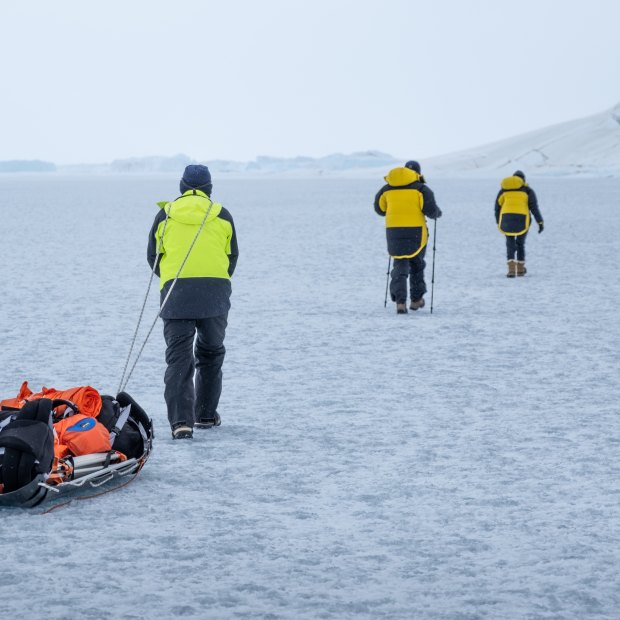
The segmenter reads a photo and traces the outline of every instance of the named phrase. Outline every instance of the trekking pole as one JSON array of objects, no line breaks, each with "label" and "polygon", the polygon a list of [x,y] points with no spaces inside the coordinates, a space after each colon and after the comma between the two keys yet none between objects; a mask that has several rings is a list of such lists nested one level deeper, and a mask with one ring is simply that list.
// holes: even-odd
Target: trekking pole
[{"label": "trekking pole", "polygon": [[385,297],[384,304],[384,308],[388,307],[387,306],[387,300],[388,292],[389,280],[391,261],[391,255],[389,255],[388,261],[388,265],[386,281]]},{"label": "trekking pole", "polygon": [[437,221],[435,218],[434,222],[433,243],[433,252],[432,271],[431,294],[431,298],[430,313],[433,314],[433,301],[434,293],[435,271],[435,264],[436,242]]}]

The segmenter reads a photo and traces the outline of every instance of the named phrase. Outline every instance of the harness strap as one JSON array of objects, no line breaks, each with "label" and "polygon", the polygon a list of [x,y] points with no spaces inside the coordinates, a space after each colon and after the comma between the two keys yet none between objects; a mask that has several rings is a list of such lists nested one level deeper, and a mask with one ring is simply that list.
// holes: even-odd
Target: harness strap
[{"label": "harness strap", "polygon": [[110,432],[110,441],[112,447],[116,438],[122,431],[130,415],[131,405],[127,405],[121,409],[119,416],[115,422],[114,426]]},{"label": "harness strap", "polygon": [[14,419],[13,416],[8,416],[8,417],[1,421],[0,422],[0,430],[6,426]]},{"label": "harness strap", "polygon": [[141,422],[137,421],[137,426],[143,439],[145,446],[147,446],[149,441],[149,438],[147,433],[146,430]]}]

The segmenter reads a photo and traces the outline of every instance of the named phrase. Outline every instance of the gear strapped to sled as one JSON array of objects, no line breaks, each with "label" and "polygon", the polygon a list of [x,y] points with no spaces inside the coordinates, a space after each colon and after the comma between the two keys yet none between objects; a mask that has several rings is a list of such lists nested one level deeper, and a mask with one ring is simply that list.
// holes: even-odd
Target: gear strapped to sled
[{"label": "gear strapped to sled", "polygon": [[[0,505],[29,507],[39,504],[51,493],[58,493],[86,485],[100,486],[116,477],[138,473],[145,463],[152,448],[153,431],[151,420],[141,407],[124,391],[115,397],[102,395],[89,386],[63,391],[45,389],[34,395],[25,382],[16,399],[0,400]],[[73,395],[80,405],[66,398],[40,397],[49,394]]]}]

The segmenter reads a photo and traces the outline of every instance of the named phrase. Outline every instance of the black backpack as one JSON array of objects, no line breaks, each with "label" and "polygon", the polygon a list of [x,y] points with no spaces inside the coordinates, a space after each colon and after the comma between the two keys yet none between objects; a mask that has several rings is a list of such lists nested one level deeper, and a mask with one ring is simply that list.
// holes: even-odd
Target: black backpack
[{"label": "black backpack", "polygon": [[0,452],[4,451],[0,458],[0,482],[3,486],[3,493],[10,493],[28,485],[39,476],[46,476],[50,472],[54,457],[54,440],[52,426],[52,410],[54,403],[51,399],[40,399],[27,402],[17,415],[11,411],[0,413]]},{"label": "black backpack", "polygon": [[124,392],[120,392],[115,398],[108,395],[102,395],[102,407],[97,419],[107,428],[110,433],[111,444],[113,449],[123,453],[128,458],[140,458],[151,450],[153,435],[152,421],[146,413],[131,396]]}]

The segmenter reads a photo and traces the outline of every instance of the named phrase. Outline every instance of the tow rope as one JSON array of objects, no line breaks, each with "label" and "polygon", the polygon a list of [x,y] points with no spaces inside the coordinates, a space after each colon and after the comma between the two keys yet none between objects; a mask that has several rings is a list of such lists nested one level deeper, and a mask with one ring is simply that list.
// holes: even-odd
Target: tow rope
[{"label": "tow rope", "polygon": [[160,316],[163,309],[168,301],[185,264],[206,222],[214,203],[210,200],[210,204],[195,236],[192,241],[186,254],[168,291],[147,334],[128,373],[127,370],[137,337],[150,291],[152,283],[161,253],[164,235],[168,220],[170,216],[171,202],[166,212],[166,217],[159,242],[157,248],[156,258],[154,264],[149,280],[145,297],[142,306],[129,351],[122,374],[117,393],[124,391],[142,354],[150,336]]}]

